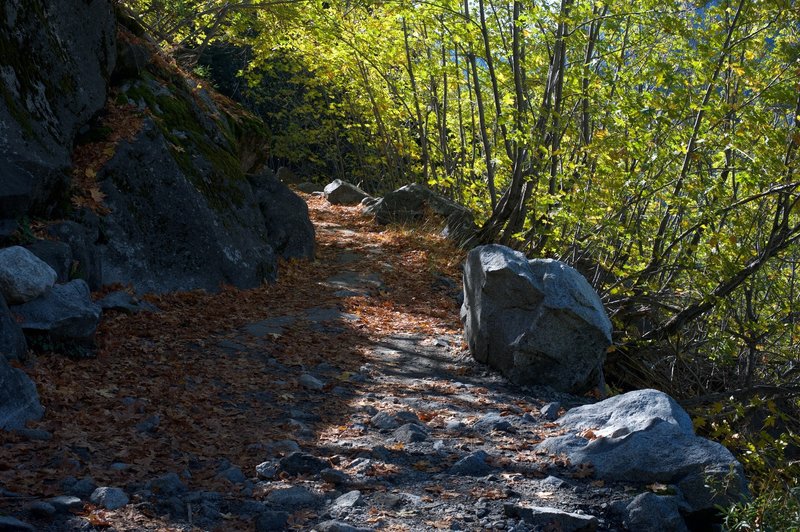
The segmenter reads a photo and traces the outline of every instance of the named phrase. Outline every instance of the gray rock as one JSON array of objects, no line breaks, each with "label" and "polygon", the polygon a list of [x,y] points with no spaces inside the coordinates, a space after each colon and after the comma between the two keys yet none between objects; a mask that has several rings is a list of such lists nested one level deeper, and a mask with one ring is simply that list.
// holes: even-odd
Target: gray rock
[{"label": "gray rock", "polygon": [[256,337],[265,337],[269,335],[279,334],[279,335],[284,333],[286,327],[291,326],[296,320],[296,318],[292,316],[275,316],[261,321],[249,324],[244,327],[244,330],[249,334]]},{"label": "gray rock", "polygon": [[393,434],[395,440],[399,442],[408,443],[424,441],[428,439],[428,432],[418,425],[413,423],[408,423],[396,429]]},{"label": "gray rock", "polygon": [[473,476],[483,476],[487,475],[492,471],[492,467],[486,461],[488,457],[486,452],[478,450],[459,460],[451,466],[449,472],[454,475]]},{"label": "gray rock", "polygon": [[22,370],[11,367],[8,361],[4,356],[0,356],[0,430],[24,429],[27,422],[41,419],[44,412],[35,385]]},{"label": "gray rock", "polygon": [[25,304],[15,306],[10,310],[21,318],[20,327],[27,332],[47,333],[51,337],[61,340],[82,341],[88,341],[92,339],[100,319],[102,311],[100,307],[91,300],[89,288],[85,281],[77,279],[63,285],[55,285],[42,296]]},{"label": "gray rock", "polygon": [[337,179],[325,186],[323,191],[326,199],[332,204],[339,205],[357,205],[365,198],[370,196],[358,187],[340,179]]},{"label": "gray rock", "polygon": [[50,504],[60,513],[65,513],[73,510],[82,509],[84,504],[80,498],[73,496],[67,496],[63,495],[50,498],[46,501]]},{"label": "gray rock", "polygon": [[337,486],[348,483],[350,480],[347,474],[343,472],[336,469],[331,468],[327,468],[320,471],[320,476],[322,480],[333,485]]},{"label": "gray rock", "polygon": [[36,529],[31,525],[13,517],[7,516],[0,516],[0,531],[7,532],[34,532]]},{"label": "gray rock", "polygon": [[85,280],[92,290],[99,289],[103,283],[101,258],[94,243],[100,239],[99,218],[91,212],[82,211],[82,220],[86,225],[82,225],[74,221],[66,221],[53,224],[47,228],[47,234],[70,246],[71,260],[69,278],[72,279],[76,278]]},{"label": "gray rock", "polygon": [[461,317],[470,351],[475,359],[497,369],[516,384],[545,384],[559,391],[580,393],[599,385],[602,379],[602,367],[607,349],[611,344],[611,324],[596,293],[582,276],[569,266],[554,260],[528,260],[520,253],[498,244],[476,247],[468,254],[464,268],[464,302],[461,309]]},{"label": "gray rock", "polygon": [[116,32],[113,8],[111,2],[82,2],[74,0],[6,0],[3,4],[5,16],[0,16],[0,40],[3,44],[4,65],[1,84],[5,97],[0,102],[0,147],[0,218],[16,218],[28,214],[46,216],[63,214],[63,206],[68,204],[68,167],[77,131],[106,103],[107,80],[114,66],[116,54],[115,43]]},{"label": "gray rock", "polygon": [[72,479],[71,483],[65,481],[65,492],[69,495],[84,499],[89,497],[98,487],[92,477],[87,476],[79,480]]},{"label": "gray rock", "polygon": [[459,243],[467,242],[477,231],[472,214],[468,209],[418,184],[409,184],[398,189],[379,199],[365,203],[363,213],[374,215],[377,222],[383,224],[395,222],[404,223],[422,220],[426,214],[432,213],[447,221],[443,235]]},{"label": "gray rock", "polygon": [[268,242],[278,255],[284,258],[300,258],[313,259],[315,252],[315,231],[309,217],[307,204],[298,196],[268,171],[264,171],[254,176],[248,177],[252,186],[267,230]]},{"label": "gray rock", "polygon": [[279,464],[280,470],[292,475],[308,474],[313,475],[320,473],[324,469],[329,467],[327,462],[310,454],[299,452],[294,452],[280,459]]},{"label": "gray rock", "polygon": [[[43,501],[35,501],[26,506],[26,510],[32,515],[42,517],[50,517],[54,516],[57,512],[55,507],[51,504],[47,502]],[[2,529],[1,525],[0,529]]]},{"label": "gray rock", "polygon": [[[182,149],[191,162],[189,166],[171,151],[171,146],[156,122],[158,116],[147,118],[140,132],[130,141],[120,141],[112,158],[98,173],[97,178],[110,213],[103,218],[103,244],[98,247],[103,265],[103,284],[132,284],[138,293],[199,289],[217,291],[221,282],[241,288],[255,287],[276,277],[276,254],[269,242],[265,221],[251,186],[235,166],[219,166],[219,161],[233,158],[232,149],[199,108],[190,95],[175,93],[164,97],[174,98],[177,105],[184,105],[198,129],[209,128],[209,137],[197,137],[200,147],[192,142],[182,142]],[[215,163],[204,156],[202,150],[220,157]],[[142,81],[137,90],[154,90]]]},{"label": "gray rock", "polygon": [[640,494],[629,502],[626,507],[625,525],[632,532],[649,532],[655,530],[666,532],[684,532],[688,530],[679,510],[679,504],[675,496],[661,496],[649,492]]},{"label": "gray rock", "polygon": [[148,482],[146,486],[148,490],[149,490],[163,498],[164,498],[185,493],[187,489],[176,473],[171,472],[154,479]]},{"label": "gray rock", "polygon": [[332,507],[339,509],[351,508],[355,506],[362,506],[365,504],[361,493],[359,490],[353,490],[340,496],[332,502]]},{"label": "gray rock", "polygon": [[23,332],[16,320],[12,316],[3,297],[0,295],[0,356],[4,357],[8,360],[20,360],[25,358],[27,353],[27,343]]},{"label": "gray rock", "polygon": [[49,288],[53,286],[57,278],[56,272],[45,262],[28,250],[20,246],[14,246],[0,249],[0,294],[9,305],[16,305],[29,302],[44,294]]},{"label": "gray rock", "polygon": [[274,461],[267,461],[261,463],[256,466],[256,471],[258,478],[265,480],[271,480],[275,478],[279,472],[279,468],[278,464]]},{"label": "gray rock", "polygon": [[314,506],[320,502],[320,498],[306,488],[299,486],[294,486],[289,488],[282,488],[272,491],[266,498],[266,502],[272,505],[289,509],[295,509]]},{"label": "gray rock", "polygon": [[150,416],[139,423],[135,427],[136,431],[142,433],[151,432],[158,428],[160,424],[161,419],[159,413],[154,415]]},{"label": "gray rock", "polygon": [[240,468],[235,466],[232,466],[219,473],[219,477],[228,481],[234,484],[241,484],[246,482],[247,478]]},{"label": "gray rock", "polygon": [[356,527],[342,521],[334,520],[329,520],[320,523],[314,526],[313,530],[319,532],[374,532],[375,528]]},{"label": "gray rock", "polygon": [[391,430],[395,429],[399,427],[399,423],[394,416],[386,412],[381,411],[374,415],[370,420],[370,424],[375,427],[381,430]]},{"label": "gray rock", "polygon": [[281,440],[277,441],[271,442],[263,446],[270,457],[287,455],[295,452],[299,452],[301,449],[297,442],[292,440]]},{"label": "gray rock", "polygon": [[551,507],[531,506],[529,507],[508,503],[503,506],[506,516],[524,520],[528,524],[537,527],[542,527],[547,530],[557,530],[563,532],[588,532],[596,530],[598,523],[597,517],[589,515],[568,512]]},{"label": "gray rock", "polygon": [[310,194],[317,192],[324,192],[324,187],[316,183],[310,182],[303,182],[296,185],[296,188],[300,191],[305,193]]},{"label": "gray rock", "polygon": [[261,513],[257,518],[255,524],[255,528],[256,532],[274,532],[286,530],[288,521],[290,514],[284,511],[274,511],[268,510]]},{"label": "gray rock", "polygon": [[128,293],[123,291],[114,291],[96,302],[104,310],[111,310],[134,314],[144,311],[151,312],[158,312],[158,308],[148,302],[140,300]]},{"label": "gray rock", "polygon": [[[574,408],[556,422],[569,432],[564,435],[547,439],[537,449],[553,454],[565,454],[574,465],[592,463],[597,478],[615,481],[674,484],[679,487],[691,512],[733,503],[747,494],[746,480],[741,465],[726,448],[717,443],[695,436],[689,416],[672,398],[656,390],[638,390],[594,404]],[[594,433],[588,439],[581,436],[588,428]]]},{"label": "gray rock", "polygon": [[549,421],[555,421],[558,417],[558,413],[561,408],[561,402],[551,402],[541,407],[540,412],[541,416],[545,419]]},{"label": "gray rock", "polygon": [[298,383],[303,387],[310,390],[317,391],[321,391],[324,387],[324,383],[312,375],[305,373],[298,378]]},{"label": "gray rock", "polygon": [[128,496],[122,489],[114,487],[99,487],[91,494],[90,501],[95,504],[103,507],[108,510],[114,510],[122,507],[128,504],[129,500]]},{"label": "gray rock", "polygon": [[69,281],[72,267],[72,252],[70,247],[67,243],[51,240],[36,240],[36,241],[24,247],[51,267],[57,274],[56,282],[65,283]]},{"label": "gray rock", "polygon": [[28,440],[35,441],[49,441],[53,439],[53,434],[45,430],[40,429],[36,429],[22,428],[14,431],[15,434],[24,438]]},{"label": "gray rock", "polygon": [[508,432],[514,432],[515,430],[512,424],[503,416],[498,412],[491,412],[481,417],[473,426],[474,429],[483,432],[497,431]]}]

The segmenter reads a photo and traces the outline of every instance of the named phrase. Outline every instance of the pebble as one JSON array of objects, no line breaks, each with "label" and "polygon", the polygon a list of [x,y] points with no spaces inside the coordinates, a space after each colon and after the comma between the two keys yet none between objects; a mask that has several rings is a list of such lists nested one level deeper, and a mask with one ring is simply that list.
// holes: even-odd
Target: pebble
[{"label": "pebble", "polygon": [[287,455],[302,450],[296,441],[290,440],[280,440],[278,441],[272,442],[265,445],[265,450],[270,457]]},{"label": "pebble", "polygon": [[158,495],[165,497],[183,493],[187,491],[187,487],[183,484],[177,474],[173,472],[171,472],[154,479],[149,482],[147,486],[149,490]]},{"label": "pebble", "polygon": [[353,490],[337,498],[332,504],[333,507],[337,509],[351,508],[355,506],[360,506],[364,505],[364,503],[361,491],[357,490]]},{"label": "pebble", "polygon": [[370,424],[375,427],[381,430],[392,430],[398,428],[399,424],[397,420],[394,416],[385,412],[379,412],[370,418]]},{"label": "pebble", "polygon": [[141,422],[136,425],[136,431],[142,433],[151,432],[155,430],[160,424],[161,419],[160,415],[156,414],[147,418]]},{"label": "pebble", "polygon": [[79,509],[83,507],[83,503],[80,498],[73,496],[59,496],[48,499],[47,502],[55,508],[58,513],[65,513],[73,509]]},{"label": "pebble", "polygon": [[347,483],[349,480],[348,476],[343,472],[336,469],[328,468],[320,471],[320,476],[322,479],[324,481],[337,486]]},{"label": "pebble", "polygon": [[266,497],[266,502],[272,505],[289,509],[294,509],[313,506],[319,502],[319,497],[304,487],[297,486],[286,488],[280,488],[273,491]]},{"label": "pebble", "polygon": [[550,402],[541,407],[540,412],[541,416],[545,419],[549,421],[555,421],[558,417],[558,413],[561,408],[561,402]]},{"label": "pebble", "polygon": [[108,510],[114,510],[122,507],[128,504],[129,500],[128,496],[122,489],[114,487],[98,487],[92,494],[90,498],[91,502]]},{"label": "pebble", "polygon": [[327,462],[310,454],[301,452],[294,452],[280,459],[279,464],[279,469],[291,475],[310,474],[317,474],[329,467]]},{"label": "pebble", "polygon": [[236,466],[232,466],[220,472],[218,476],[234,484],[240,484],[245,482],[247,478],[240,468]]},{"label": "pebble", "polygon": [[270,480],[274,479],[277,475],[279,470],[278,464],[274,461],[267,461],[259,464],[255,467],[258,478],[265,480]]},{"label": "pebble", "polygon": [[476,451],[457,461],[449,470],[451,474],[469,476],[484,476],[491,472],[492,468],[486,461],[488,455],[483,451]]},{"label": "pebble", "polygon": [[305,373],[298,378],[299,384],[303,387],[309,390],[317,391],[321,391],[324,387],[324,383],[312,375]]},{"label": "pebble", "polygon": [[91,477],[84,477],[83,479],[75,481],[71,483],[67,481],[64,482],[67,494],[82,498],[89,497],[97,487],[97,485]]}]

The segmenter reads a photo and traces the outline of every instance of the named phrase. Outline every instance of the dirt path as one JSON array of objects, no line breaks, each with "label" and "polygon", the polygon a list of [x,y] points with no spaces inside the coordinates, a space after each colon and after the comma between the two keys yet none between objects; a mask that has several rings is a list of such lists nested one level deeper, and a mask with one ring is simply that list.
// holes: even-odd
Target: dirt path
[{"label": "dirt path", "polygon": [[[615,529],[610,509],[623,490],[602,485],[559,460],[536,454],[533,448],[553,426],[539,417],[544,402],[575,400],[546,390],[517,390],[472,361],[464,349],[458,315],[461,252],[427,231],[378,227],[355,208],[333,207],[319,197],[306,196],[317,232],[317,261],[283,264],[278,283],[250,291],[223,289],[219,294],[191,293],[149,298],[162,312],[105,316],[98,337],[100,348],[97,358],[76,361],[54,353],[40,355],[32,371],[48,413],[27,435],[6,436],[0,452],[0,512],[14,514],[40,530],[193,530],[266,530],[295,529],[348,530],[347,526],[393,530],[531,530],[535,525],[525,508],[534,505],[586,512],[599,518],[592,526]],[[96,486],[121,487],[131,503],[113,512],[85,503]],[[50,498],[76,494],[71,515]]]}]

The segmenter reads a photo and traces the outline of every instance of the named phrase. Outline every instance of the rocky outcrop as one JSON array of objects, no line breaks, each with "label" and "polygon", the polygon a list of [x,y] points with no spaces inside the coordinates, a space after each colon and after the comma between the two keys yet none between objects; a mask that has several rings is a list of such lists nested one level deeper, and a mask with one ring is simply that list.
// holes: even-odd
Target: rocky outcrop
[{"label": "rocky outcrop", "polygon": [[24,428],[27,421],[41,419],[45,409],[41,406],[35,386],[23,371],[12,367],[4,356],[0,356],[0,430],[11,430]]},{"label": "rocky outcrop", "polygon": [[338,205],[356,205],[366,198],[370,198],[368,194],[356,186],[340,179],[337,179],[325,186],[323,191],[325,197],[331,204]]},{"label": "rocky outcrop", "polygon": [[674,486],[689,513],[712,509],[717,505],[729,505],[747,494],[746,480],[741,465],[726,448],[718,443],[695,436],[690,417],[672,398],[657,390],[641,390],[614,397],[598,403],[574,408],[556,422],[568,432],[564,435],[547,439],[537,449],[552,454],[565,455],[573,465],[590,464],[596,478],[614,481],[638,482],[642,484],[661,483]]},{"label": "rocky outcrop", "polygon": [[577,393],[601,385],[603,364],[607,348],[611,345],[611,324],[596,293],[585,279],[571,267],[554,260],[528,260],[520,253],[498,244],[476,247],[468,254],[464,267],[464,302],[461,309],[461,318],[465,328],[465,337],[474,358],[499,370],[514,383],[548,385],[557,390]]},{"label": "rocky outcrop", "polygon": [[441,218],[445,221],[444,235],[460,244],[466,242],[473,237],[477,230],[472,213],[466,208],[418,184],[409,184],[366,204],[363,210],[364,214],[373,214],[378,223],[385,224],[394,222],[405,223],[419,221],[432,214]]},{"label": "rocky outcrop", "polygon": [[105,103],[108,79],[115,65],[115,22],[111,3],[103,0],[6,0],[0,10],[0,90],[3,97],[0,102],[0,178],[0,218],[13,220],[30,213],[38,215],[61,214],[68,205],[63,199],[69,183],[67,173],[73,141],[78,131]]},{"label": "rocky outcrop", "polygon": [[309,217],[307,204],[267,169],[258,174],[250,176],[249,180],[253,188],[258,206],[264,218],[268,241],[278,255],[284,258],[313,258],[315,247],[315,231]]}]

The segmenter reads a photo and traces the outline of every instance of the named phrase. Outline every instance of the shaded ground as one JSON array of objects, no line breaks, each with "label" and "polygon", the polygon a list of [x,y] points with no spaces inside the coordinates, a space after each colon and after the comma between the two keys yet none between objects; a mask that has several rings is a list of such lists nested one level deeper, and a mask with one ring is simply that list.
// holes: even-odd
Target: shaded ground
[{"label": "shaded ground", "polygon": [[[41,354],[30,372],[48,412],[35,427],[52,435],[48,441],[4,434],[0,459],[0,513],[14,514],[41,529],[194,530],[310,529],[325,520],[340,519],[358,526],[397,530],[464,529],[528,529],[514,508],[535,504],[585,511],[600,518],[600,529],[615,529],[610,503],[626,491],[621,485],[612,489],[553,457],[535,455],[532,448],[552,426],[540,419],[538,410],[547,400],[575,401],[544,390],[517,390],[470,359],[461,340],[457,298],[460,291],[460,251],[428,231],[380,227],[359,214],[359,208],[334,207],[318,197],[306,196],[317,231],[317,261],[283,264],[277,284],[247,291],[225,288],[215,296],[200,292],[147,298],[163,311],[156,314],[106,314],[98,334],[100,349],[96,359],[74,360],[55,353]],[[25,509],[34,501],[78,491],[73,482],[88,477],[99,486],[120,486],[132,497],[129,506],[111,512],[81,503],[72,516],[36,517]],[[289,451],[274,443],[289,439],[337,473],[320,476],[319,470],[289,471],[277,461]],[[190,494],[156,490],[150,481],[171,471],[179,475]],[[283,488],[302,487],[314,497],[303,503],[276,498]],[[466,468],[452,466],[479,451],[488,453]],[[276,464],[276,473],[256,475],[257,464]],[[356,490],[360,495],[343,502],[336,497]],[[272,527],[262,515],[276,514]]]}]

